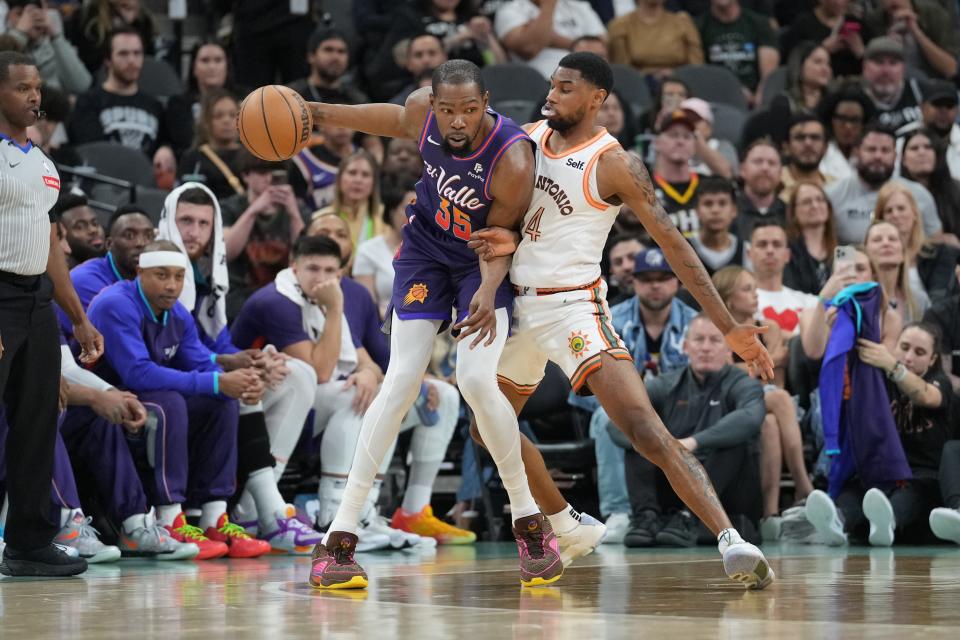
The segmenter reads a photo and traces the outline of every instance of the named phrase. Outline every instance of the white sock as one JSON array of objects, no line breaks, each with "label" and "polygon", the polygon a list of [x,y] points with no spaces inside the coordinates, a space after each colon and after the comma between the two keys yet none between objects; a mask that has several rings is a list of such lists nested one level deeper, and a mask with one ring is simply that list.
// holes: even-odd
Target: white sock
[{"label": "white sock", "polygon": [[172,526],[176,518],[182,511],[182,506],[178,503],[167,505],[160,505],[156,507],[157,520],[160,525],[165,526]]},{"label": "white sock", "polygon": [[144,528],[146,526],[147,514],[135,514],[123,520],[121,524],[123,532],[129,534],[140,528]]},{"label": "white sock", "polygon": [[257,507],[252,494],[246,486],[240,498],[235,506],[233,511],[234,515],[232,519],[238,522],[246,522],[259,519]]},{"label": "white sock", "polygon": [[73,509],[60,507],[60,527],[62,528],[66,526],[67,524],[73,517],[76,512],[82,513],[81,509]]},{"label": "white sock", "polygon": [[745,542],[735,528],[729,528],[722,530],[718,536],[718,550],[722,555],[728,547],[734,544]]},{"label": "white sock", "polygon": [[574,530],[580,523],[580,514],[568,503],[564,509],[556,514],[547,516],[554,531],[557,535],[568,533]]},{"label": "white sock", "polygon": [[209,528],[216,528],[219,519],[226,511],[226,501],[221,501],[217,500],[208,502],[203,504],[201,510],[201,515],[199,524],[199,528],[204,531]]},{"label": "white sock", "polygon": [[407,486],[402,503],[401,508],[406,512],[412,514],[421,512],[430,502],[432,494],[432,485],[414,484],[412,483]]},{"label": "white sock", "polygon": [[274,521],[276,512],[285,507],[285,502],[277,487],[272,467],[265,467],[250,473],[245,486],[245,491],[250,493],[256,506],[259,524],[263,526],[275,525]]}]

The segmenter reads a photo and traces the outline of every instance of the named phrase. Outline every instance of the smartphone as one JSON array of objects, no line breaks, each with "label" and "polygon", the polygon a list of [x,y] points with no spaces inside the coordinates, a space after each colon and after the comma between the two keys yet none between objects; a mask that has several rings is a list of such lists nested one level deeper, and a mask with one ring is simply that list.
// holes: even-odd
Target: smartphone
[{"label": "smartphone", "polygon": [[[834,255],[834,271],[838,272],[842,269],[852,269],[855,262],[856,250],[853,246],[845,245],[840,245],[835,248]],[[848,267],[844,265],[851,265]]]},{"label": "smartphone", "polygon": [[861,26],[859,22],[848,20],[843,23],[839,31],[839,36],[847,36],[859,33],[861,30]]},{"label": "smartphone", "polygon": [[285,185],[289,184],[289,178],[287,172],[282,170],[275,170],[271,172],[271,185],[277,186],[278,185]]}]

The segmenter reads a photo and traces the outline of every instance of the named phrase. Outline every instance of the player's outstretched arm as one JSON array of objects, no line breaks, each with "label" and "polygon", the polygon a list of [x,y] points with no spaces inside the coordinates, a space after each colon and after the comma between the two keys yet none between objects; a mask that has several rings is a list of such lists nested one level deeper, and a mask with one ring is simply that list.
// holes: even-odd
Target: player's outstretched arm
[{"label": "player's outstretched arm", "polygon": [[431,88],[425,87],[411,93],[403,106],[384,103],[377,103],[354,105],[332,104],[317,102],[308,102],[315,124],[325,124],[349,129],[372,135],[385,137],[417,139],[430,109]]},{"label": "player's outstretched arm", "polygon": [[599,160],[597,172],[600,195],[608,202],[619,200],[632,209],[661,249],[674,272],[699,303],[704,311],[725,336],[730,347],[765,379],[774,379],[772,360],[757,336],[767,328],[737,324],[724,304],[699,256],[682,235],[658,201],[648,173],[641,159],[619,148],[606,153]]}]

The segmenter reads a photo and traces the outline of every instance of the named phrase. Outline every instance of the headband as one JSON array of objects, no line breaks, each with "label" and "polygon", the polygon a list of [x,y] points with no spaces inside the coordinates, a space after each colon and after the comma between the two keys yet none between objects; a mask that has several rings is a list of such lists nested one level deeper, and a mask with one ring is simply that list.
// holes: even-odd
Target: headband
[{"label": "headband", "polygon": [[152,251],[143,253],[139,256],[139,267],[143,269],[159,267],[170,267],[187,269],[188,263],[185,255],[176,251]]}]

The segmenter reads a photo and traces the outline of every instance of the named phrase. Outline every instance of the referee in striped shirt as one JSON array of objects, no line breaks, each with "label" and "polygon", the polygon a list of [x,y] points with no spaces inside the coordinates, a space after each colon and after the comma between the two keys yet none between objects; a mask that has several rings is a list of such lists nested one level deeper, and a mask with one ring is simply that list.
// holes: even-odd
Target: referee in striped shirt
[{"label": "referee in striped shirt", "polygon": [[59,405],[60,375],[60,352],[57,321],[52,307],[51,296],[63,308],[73,324],[74,335],[82,348],[81,361],[91,363],[102,355],[103,339],[86,317],[70,279],[65,257],[57,240],[56,225],[50,212],[56,202],[61,185],[54,163],[27,139],[26,129],[39,119],[41,78],[32,58],[16,52],[0,52],[0,389],[8,424],[6,480],[9,509],[4,536],[6,542],[0,573],[17,576],[34,575],[58,576],[79,574],[87,568],[84,560],[69,556],[51,543],[59,528],[50,518],[52,471]]}]

